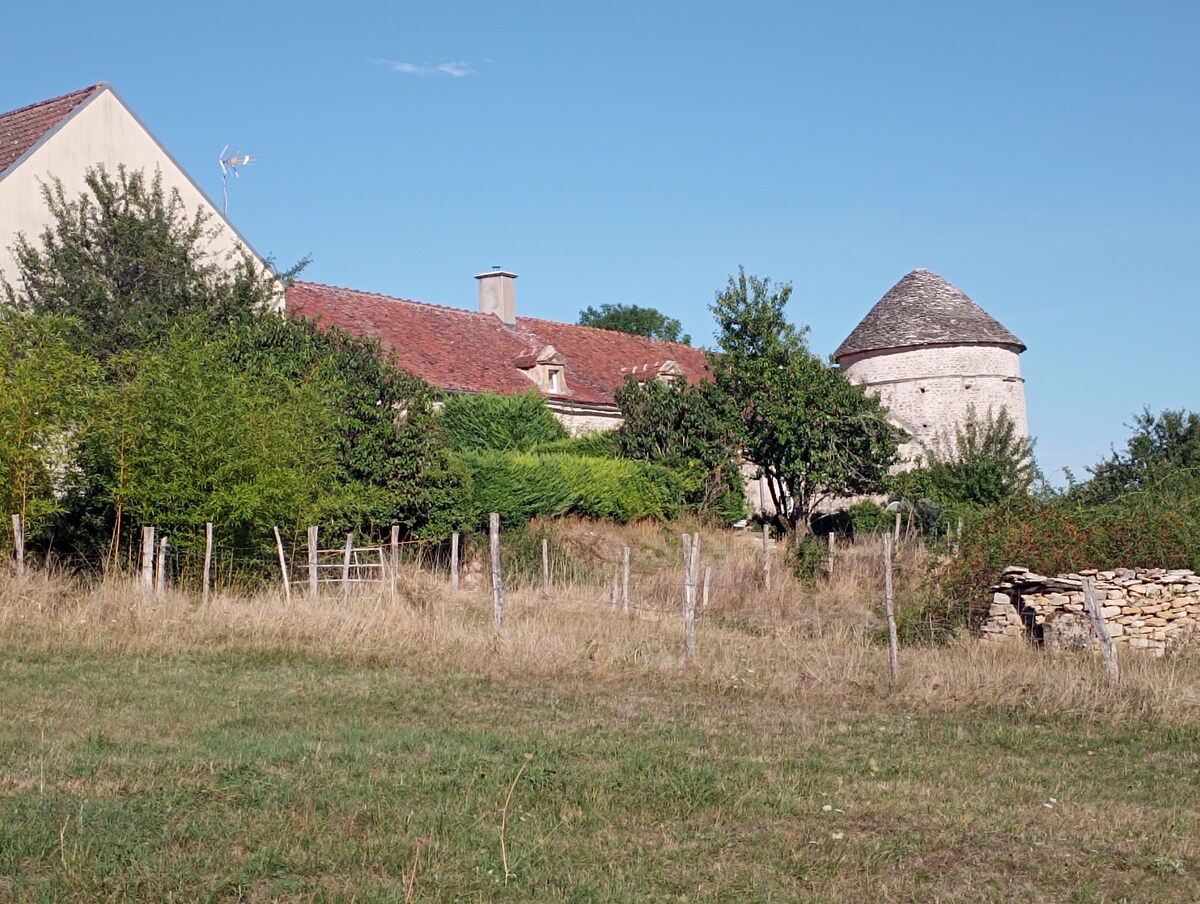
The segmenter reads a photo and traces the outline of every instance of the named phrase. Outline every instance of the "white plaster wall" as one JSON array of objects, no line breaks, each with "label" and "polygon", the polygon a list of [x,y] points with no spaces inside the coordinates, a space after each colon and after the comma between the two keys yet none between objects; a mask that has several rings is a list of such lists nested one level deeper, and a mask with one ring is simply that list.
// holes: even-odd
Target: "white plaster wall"
[{"label": "white plaster wall", "polygon": [[877,394],[894,421],[912,435],[913,441],[901,448],[901,456],[912,461],[924,449],[936,450],[953,437],[955,427],[964,422],[971,405],[980,416],[1005,408],[1014,421],[1019,435],[1028,437],[1024,383],[1021,377],[1018,353],[1012,346],[936,346],[867,352],[844,357],[839,363],[852,382],[866,385]]},{"label": "white plaster wall", "polygon": [[189,214],[201,209],[208,211],[210,225],[223,227],[209,244],[208,253],[223,259],[245,246],[260,264],[264,262],[241,241],[220,213],[112,92],[107,89],[91,99],[36,151],[0,182],[0,273],[12,283],[16,270],[11,248],[19,232],[36,244],[41,233],[51,222],[42,193],[42,184],[51,184],[55,176],[61,181],[68,198],[76,197],[85,190],[85,170],[102,162],[113,175],[121,163],[131,171],[142,170],[149,176],[161,171],[165,191],[177,190]]}]

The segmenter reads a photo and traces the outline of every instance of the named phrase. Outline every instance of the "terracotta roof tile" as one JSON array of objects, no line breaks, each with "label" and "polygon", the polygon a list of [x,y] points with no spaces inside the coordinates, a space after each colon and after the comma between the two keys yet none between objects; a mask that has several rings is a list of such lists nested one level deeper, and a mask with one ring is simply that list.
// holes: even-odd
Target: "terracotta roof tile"
[{"label": "terracotta roof tile", "polygon": [[940,276],[925,269],[917,269],[906,275],[881,298],[835,352],[835,359],[866,351],[948,344],[993,344],[1017,346],[1020,352],[1026,348],[1020,340],[956,287]]},{"label": "terracotta roof tile", "polygon": [[107,86],[104,82],[62,96],[23,107],[0,115],[0,175],[7,170],[45,135],[62,121],[77,107],[98,90]]},{"label": "terracotta roof tile", "polygon": [[613,394],[630,368],[674,360],[688,379],[698,379],[708,373],[705,354],[701,349],[617,332],[518,316],[514,330],[507,328],[493,315],[406,300],[378,294],[299,281],[287,290],[286,307],[290,315],[308,318],[328,327],[335,326],[354,335],[378,338],[384,350],[395,354],[398,367],[440,388],[456,391],[514,394],[537,388],[520,367],[532,365],[540,351],[550,344],[565,360],[564,374],[567,391],[553,396],[589,404],[614,405]]}]

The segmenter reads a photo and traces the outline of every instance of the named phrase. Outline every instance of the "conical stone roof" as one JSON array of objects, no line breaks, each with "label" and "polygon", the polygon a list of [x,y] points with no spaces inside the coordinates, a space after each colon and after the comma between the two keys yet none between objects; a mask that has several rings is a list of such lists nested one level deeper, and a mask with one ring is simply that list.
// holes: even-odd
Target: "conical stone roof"
[{"label": "conical stone roof", "polygon": [[924,269],[916,269],[905,276],[880,299],[834,353],[835,360],[862,352],[933,345],[981,344],[1014,346],[1023,352],[1026,346],[1012,333],[955,286],[936,274]]}]

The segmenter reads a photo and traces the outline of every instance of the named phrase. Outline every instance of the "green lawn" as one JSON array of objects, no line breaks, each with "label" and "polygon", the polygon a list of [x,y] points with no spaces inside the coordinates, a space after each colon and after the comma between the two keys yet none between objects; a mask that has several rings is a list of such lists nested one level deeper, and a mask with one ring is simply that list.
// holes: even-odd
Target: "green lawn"
[{"label": "green lawn", "polygon": [[908,711],[884,693],[782,697],[742,685],[717,688],[683,674],[639,678],[567,674],[555,679],[484,678],[441,668],[363,663],[283,652],[122,656],[79,650],[32,654],[11,643],[0,654],[0,900],[610,901],[1193,901],[1200,897],[1200,732],[1193,726],[1046,716],[1027,710]]}]

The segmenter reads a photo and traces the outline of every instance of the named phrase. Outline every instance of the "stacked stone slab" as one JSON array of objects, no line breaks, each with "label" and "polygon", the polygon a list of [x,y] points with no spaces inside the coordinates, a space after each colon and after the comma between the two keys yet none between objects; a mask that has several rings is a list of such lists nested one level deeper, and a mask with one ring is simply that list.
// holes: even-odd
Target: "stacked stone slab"
[{"label": "stacked stone slab", "polygon": [[1194,637],[1200,640],[1200,576],[1190,570],[1140,569],[1089,570],[1051,577],[1036,574],[1021,566],[1007,567],[1000,582],[992,588],[989,615],[981,630],[983,638],[993,641],[1026,639],[1053,647],[1089,647],[1094,641],[1093,627],[1084,603],[1083,578],[1091,578],[1108,631],[1116,643],[1162,655],[1169,647]]}]

